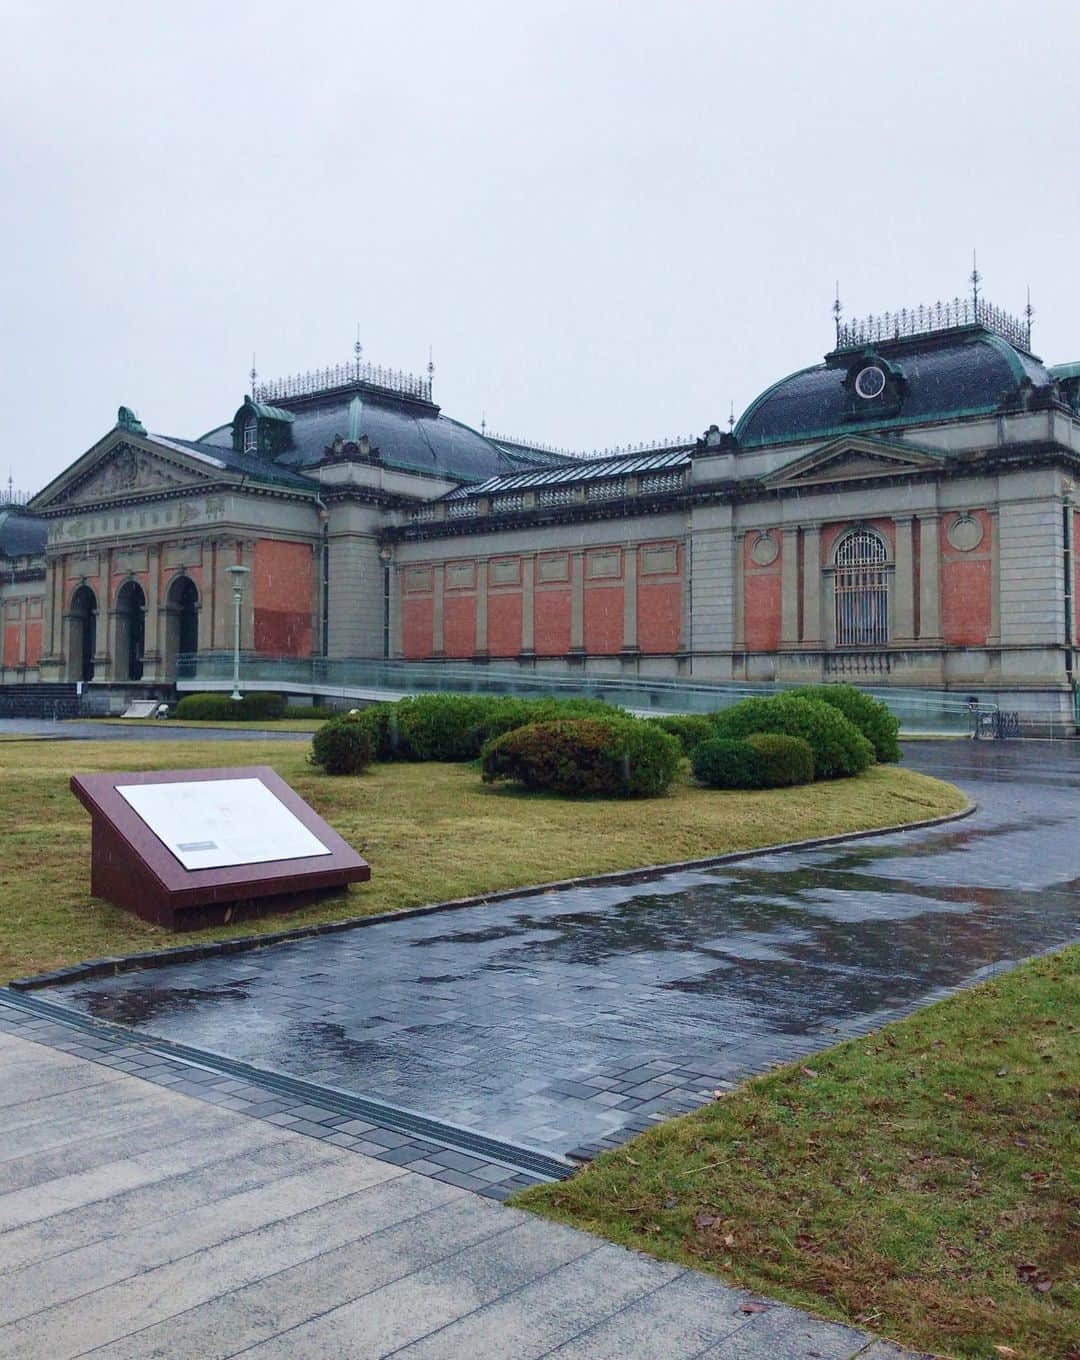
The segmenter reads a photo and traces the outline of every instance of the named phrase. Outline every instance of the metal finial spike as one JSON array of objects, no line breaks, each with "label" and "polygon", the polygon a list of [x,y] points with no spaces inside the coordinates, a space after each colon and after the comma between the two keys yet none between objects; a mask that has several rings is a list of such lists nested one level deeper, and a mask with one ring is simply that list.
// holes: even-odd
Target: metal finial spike
[{"label": "metal finial spike", "polygon": [[429,345],[429,357],[427,366],[427,370],[429,381],[433,379],[434,372],[433,353],[432,346]]},{"label": "metal finial spike", "polygon": [[252,399],[254,400],[256,393],[257,372],[256,365],[256,356],[253,350],[252,365],[250,372],[251,392]]},{"label": "metal finial spike", "polygon": [[482,415],[480,425],[480,429],[482,434],[486,434],[487,427],[486,422],[486,412],[482,412]]},{"label": "metal finial spike", "polygon": [[979,284],[982,279],[977,267],[977,255],[974,248],[972,255],[973,261],[973,266],[972,271],[969,277],[972,287],[972,295],[974,305],[977,311],[979,298]]},{"label": "metal finial spike", "polygon": [[360,324],[358,321],[356,339],[353,348],[355,358],[358,364],[361,360],[363,347],[360,338]]},{"label": "metal finial spike", "polygon": [[728,423],[729,423],[729,430],[733,431],[735,422],[733,399],[730,404]]}]

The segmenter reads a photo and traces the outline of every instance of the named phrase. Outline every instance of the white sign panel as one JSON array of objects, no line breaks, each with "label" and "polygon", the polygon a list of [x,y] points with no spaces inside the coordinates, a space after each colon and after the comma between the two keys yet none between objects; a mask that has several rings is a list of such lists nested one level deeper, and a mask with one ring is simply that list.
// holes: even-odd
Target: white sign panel
[{"label": "white sign panel", "polygon": [[188,871],[325,855],[331,853],[260,780],[249,778],[117,786],[117,791]]}]

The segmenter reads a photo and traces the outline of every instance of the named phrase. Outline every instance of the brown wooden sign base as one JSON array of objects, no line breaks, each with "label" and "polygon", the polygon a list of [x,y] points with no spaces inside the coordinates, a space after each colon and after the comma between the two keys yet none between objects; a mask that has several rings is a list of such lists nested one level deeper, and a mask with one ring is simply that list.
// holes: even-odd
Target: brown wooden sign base
[{"label": "brown wooden sign base", "polygon": [[[73,775],[70,784],[73,792],[90,813],[92,821],[91,891],[93,895],[171,930],[182,931],[239,921],[266,913],[294,909],[371,876],[370,866],[268,766],[238,768]],[[329,853],[221,867],[187,869],[117,788],[148,784],[189,784],[216,780],[258,780]]]}]

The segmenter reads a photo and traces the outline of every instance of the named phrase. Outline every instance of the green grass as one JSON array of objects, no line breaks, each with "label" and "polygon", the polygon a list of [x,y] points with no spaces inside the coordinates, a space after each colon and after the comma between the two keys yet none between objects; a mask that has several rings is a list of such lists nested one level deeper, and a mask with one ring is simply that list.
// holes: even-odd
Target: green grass
[{"label": "green grass", "polygon": [[519,1206],[838,1320],[866,1327],[902,1344],[950,1356],[1066,1359],[1080,1347],[1077,1282],[1080,1259],[1080,1141],[1076,1136],[1080,1089],[1080,946],[1035,961],[876,1032],[742,1085],[694,1114],[661,1125],[593,1163],[568,1182],[538,1187],[516,1197]]},{"label": "green grass", "polygon": [[[876,766],[858,779],[747,794],[703,790],[681,781],[665,798],[636,801],[570,801],[485,786],[474,768],[454,765],[383,765],[358,778],[330,778],[306,763],[308,743],[212,741],[9,742],[0,747],[0,774],[5,796],[0,810],[0,976],[3,980],[101,956],[170,947],[184,941],[268,932],[303,923],[376,913],[556,879],[707,856],[762,845],[927,818],[961,808],[967,799],[952,786],[902,769]],[[69,773],[242,765],[269,764],[372,863],[373,879],[295,913],[178,936],[94,899],[89,895],[90,819],[68,790]]]}]

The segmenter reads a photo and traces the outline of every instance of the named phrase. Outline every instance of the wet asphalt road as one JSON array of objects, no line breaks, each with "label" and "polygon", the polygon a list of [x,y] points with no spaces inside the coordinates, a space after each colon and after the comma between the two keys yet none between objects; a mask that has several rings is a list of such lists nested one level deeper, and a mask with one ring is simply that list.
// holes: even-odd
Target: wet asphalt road
[{"label": "wet asphalt road", "polygon": [[908,764],[959,784],[980,804],[974,816],[949,825],[811,850],[779,852],[718,869],[670,874],[644,885],[583,888],[429,916],[51,990],[44,995],[101,1016],[264,1066],[383,1099],[517,1142],[565,1153],[621,1140],[654,1118],[707,1100],[717,1085],[879,1025],[947,991],[1080,935],[1080,744],[939,742],[908,745]]}]

